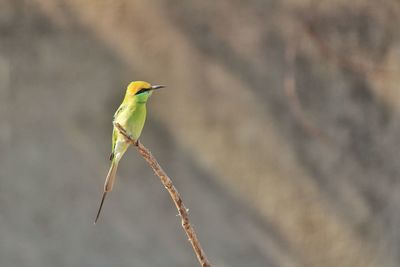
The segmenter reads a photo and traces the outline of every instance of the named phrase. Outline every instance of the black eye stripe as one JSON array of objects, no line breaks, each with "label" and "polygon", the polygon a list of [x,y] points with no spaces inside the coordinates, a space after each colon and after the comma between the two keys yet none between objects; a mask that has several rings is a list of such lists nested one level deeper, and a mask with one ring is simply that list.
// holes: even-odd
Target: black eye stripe
[{"label": "black eye stripe", "polygon": [[143,88],[141,89],[137,92],[134,94],[137,95],[141,93],[145,93],[143,92],[149,91],[152,89],[150,88]]}]

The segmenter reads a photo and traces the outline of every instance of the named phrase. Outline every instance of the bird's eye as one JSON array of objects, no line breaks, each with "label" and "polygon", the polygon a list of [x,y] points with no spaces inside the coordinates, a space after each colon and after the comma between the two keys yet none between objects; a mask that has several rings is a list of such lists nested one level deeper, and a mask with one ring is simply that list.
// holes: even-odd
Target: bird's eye
[{"label": "bird's eye", "polygon": [[141,89],[137,92],[134,94],[136,95],[146,92],[152,89],[150,88],[143,88]]}]

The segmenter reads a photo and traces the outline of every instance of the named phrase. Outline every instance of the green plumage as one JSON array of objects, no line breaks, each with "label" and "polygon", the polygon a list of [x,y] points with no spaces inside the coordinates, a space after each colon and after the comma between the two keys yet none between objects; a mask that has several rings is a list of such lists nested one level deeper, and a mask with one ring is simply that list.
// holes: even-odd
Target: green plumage
[{"label": "green plumage", "polygon": [[[113,122],[121,125],[129,136],[134,140],[138,140],[143,129],[146,118],[146,104],[148,99],[151,95],[152,91],[163,87],[165,86],[151,86],[149,83],[141,81],[135,81],[137,82],[132,82],[128,85],[124,99],[114,115]],[[112,190],[116,176],[117,168],[120,160],[129,146],[129,144],[114,125],[112,136],[112,143],[111,164],[104,186],[104,193],[96,219],[96,222],[101,210],[106,193]]]}]

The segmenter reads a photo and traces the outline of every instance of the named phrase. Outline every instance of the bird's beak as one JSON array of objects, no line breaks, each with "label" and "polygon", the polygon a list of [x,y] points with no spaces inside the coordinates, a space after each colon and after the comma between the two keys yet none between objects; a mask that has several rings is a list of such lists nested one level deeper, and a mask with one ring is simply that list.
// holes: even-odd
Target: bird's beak
[{"label": "bird's beak", "polygon": [[152,87],[151,85],[151,90],[156,90],[167,87],[163,85],[153,85]]}]

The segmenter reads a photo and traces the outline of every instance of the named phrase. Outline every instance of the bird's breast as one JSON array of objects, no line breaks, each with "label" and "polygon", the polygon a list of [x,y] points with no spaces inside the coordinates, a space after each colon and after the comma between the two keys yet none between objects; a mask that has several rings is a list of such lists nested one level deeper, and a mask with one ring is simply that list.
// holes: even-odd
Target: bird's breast
[{"label": "bird's breast", "polygon": [[116,122],[118,122],[134,139],[138,139],[140,135],[144,125],[146,117],[146,109],[145,105],[136,105],[132,108],[128,107],[116,118]]}]

